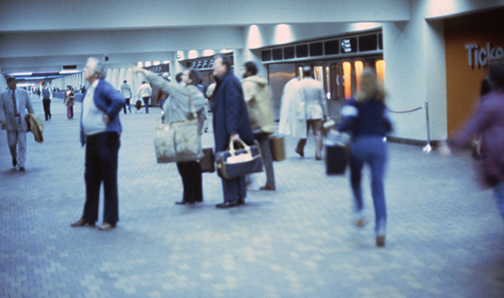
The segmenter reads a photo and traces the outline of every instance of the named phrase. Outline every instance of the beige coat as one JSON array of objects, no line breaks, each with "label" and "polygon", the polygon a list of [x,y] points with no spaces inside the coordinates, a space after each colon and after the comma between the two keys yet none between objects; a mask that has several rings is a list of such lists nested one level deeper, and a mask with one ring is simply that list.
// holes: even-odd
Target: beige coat
[{"label": "beige coat", "polygon": [[298,138],[307,138],[307,133],[306,112],[305,107],[304,92],[302,92],[300,82],[298,78],[294,78],[288,81],[284,87],[281,102],[279,129],[279,134],[289,135]]},{"label": "beige coat", "polygon": [[203,123],[206,118],[206,113],[205,109],[207,100],[196,86],[192,85],[187,86],[173,82],[168,82],[161,77],[154,73],[149,73],[146,77],[150,82],[153,85],[170,94],[163,107],[165,119],[165,123],[170,123],[184,121],[191,117],[192,113],[189,102],[189,98],[191,98],[200,123],[200,128],[202,128]]},{"label": "beige coat", "polygon": [[36,142],[41,143],[43,142],[43,135],[44,125],[40,118],[34,114],[27,114],[25,117],[26,122],[28,127],[28,131],[30,131],[34,134],[34,138]]},{"label": "beige coat", "polygon": [[246,78],[242,82],[245,101],[247,102],[249,117],[252,125],[253,133],[275,133],[274,115],[273,104],[271,97],[271,89],[268,85],[268,81],[258,76],[251,76]]}]

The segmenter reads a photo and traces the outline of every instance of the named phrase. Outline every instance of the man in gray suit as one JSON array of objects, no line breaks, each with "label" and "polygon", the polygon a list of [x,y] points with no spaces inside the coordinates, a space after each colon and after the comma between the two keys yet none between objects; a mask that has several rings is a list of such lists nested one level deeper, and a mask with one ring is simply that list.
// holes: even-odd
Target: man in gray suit
[{"label": "man in gray suit", "polygon": [[7,76],[6,78],[8,89],[0,94],[0,121],[2,129],[7,129],[7,134],[8,144],[12,158],[12,163],[14,167],[18,166],[20,171],[25,171],[24,165],[26,157],[26,138],[27,124],[25,118],[26,112],[34,114],[34,111],[29,98],[28,93],[24,90],[15,88],[17,84],[14,77]]}]

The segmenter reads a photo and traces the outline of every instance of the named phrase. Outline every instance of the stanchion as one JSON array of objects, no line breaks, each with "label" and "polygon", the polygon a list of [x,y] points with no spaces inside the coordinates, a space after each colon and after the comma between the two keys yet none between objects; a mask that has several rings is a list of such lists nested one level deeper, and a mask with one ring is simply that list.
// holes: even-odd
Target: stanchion
[{"label": "stanchion", "polygon": [[425,108],[426,112],[426,120],[427,140],[427,144],[423,149],[424,152],[429,153],[431,152],[432,148],[430,144],[430,131],[429,114],[428,103],[427,101],[424,105],[417,108],[405,111],[393,111],[389,110],[389,112],[394,113],[400,114],[403,113],[408,113],[412,112]]},{"label": "stanchion", "polygon": [[427,144],[423,149],[424,152],[429,153],[431,152],[432,148],[430,144],[430,133],[429,114],[429,109],[428,102],[426,102],[424,106],[426,111],[426,120],[427,138]]}]

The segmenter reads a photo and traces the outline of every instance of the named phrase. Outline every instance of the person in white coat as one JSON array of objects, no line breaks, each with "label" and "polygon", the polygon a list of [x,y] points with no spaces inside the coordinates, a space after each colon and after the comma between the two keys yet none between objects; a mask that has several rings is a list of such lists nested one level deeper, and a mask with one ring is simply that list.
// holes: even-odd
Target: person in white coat
[{"label": "person in white coat", "polygon": [[322,82],[316,80],[311,77],[312,73],[311,67],[305,66],[303,69],[303,79],[294,78],[285,85],[282,100],[279,129],[279,133],[300,138],[295,150],[302,158],[304,155],[304,148],[306,144],[309,128],[312,127],[315,139],[316,148],[315,153],[316,160],[322,160],[322,123],[327,117],[328,111]]},{"label": "person in white coat", "polygon": [[15,78],[9,76],[5,78],[9,89],[0,94],[0,121],[2,129],[7,129],[7,134],[8,144],[12,158],[12,163],[13,167],[18,166],[20,171],[25,171],[24,165],[26,158],[26,137],[27,125],[25,117],[27,111],[32,114],[35,114],[28,95],[28,94],[25,90],[16,88],[17,84]]}]

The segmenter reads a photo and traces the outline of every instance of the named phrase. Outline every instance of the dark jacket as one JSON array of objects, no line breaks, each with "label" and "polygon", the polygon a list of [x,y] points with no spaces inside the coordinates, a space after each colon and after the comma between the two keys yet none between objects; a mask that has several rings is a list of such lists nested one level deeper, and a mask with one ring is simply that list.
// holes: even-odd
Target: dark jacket
[{"label": "dark jacket", "polygon": [[[126,100],[122,94],[109,83],[102,79],[100,80],[94,91],[93,100],[98,109],[102,110],[109,116],[110,120],[106,127],[106,132],[116,132],[120,135],[122,128],[118,114],[122,109],[124,105]],[[82,124],[82,119],[83,107],[81,110],[81,130],[80,128],[81,142],[82,146],[84,146],[86,142],[84,131]],[[83,104],[86,93],[84,93],[82,99]]]},{"label": "dark jacket", "polygon": [[342,111],[343,121],[339,124],[337,129],[340,131],[351,132],[354,139],[363,136],[384,136],[393,129],[391,123],[386,114],[386,106],[382,103],[373,99],[359,102],[352,98],[343,108]]},{"label": "dark jacket", "polygon": [[213,96],[213,112],[215,148],[216,152],[226,150],[229,146],[229,136],[234,133],[238,133],[242,140],[249,145],[254,144],[254,139],[245,101],[241,82],[232,72],[228,71],[225,75],[218,79]]},{"label": "dark jacket", "polygon": [[460,147],[470,142],[471,138],[476,135],[481,135],[481,157],[480,164],[482,173],[488,186],[493,186],[497,183],[504,180],[504,93],[492,93],[481,98],[481,102],[479,107],[475,113],[467,123],[462,130],[453,140],[453,145]]}]

